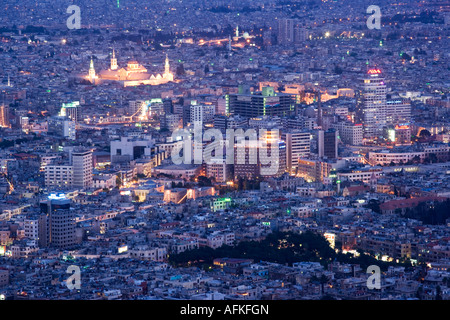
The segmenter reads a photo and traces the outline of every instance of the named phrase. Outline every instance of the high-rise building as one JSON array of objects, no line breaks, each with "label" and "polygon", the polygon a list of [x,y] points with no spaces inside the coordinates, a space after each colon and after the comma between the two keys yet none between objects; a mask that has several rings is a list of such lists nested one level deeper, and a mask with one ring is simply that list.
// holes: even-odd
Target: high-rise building
[{"label": "high-rise building", "polygon": [[264,87],[262,91],[252,93],[244,91],[244,87],[240,87],[238,94],[232,94],[226,95],[227,109],[226,113],[229,114],[238,115],[249,118],[263,116],[287,116],[293,114],[295,110],[294,95],[276,92],[273,87]]},{"label": "high-rise building", "polygon": [[339,135],[341,140],[344,144],[351,145],[361,145],[363,141],[363,129],[362,124],[356,124],[342,121],[334,125],[334,129],[335,128],[339,131]]},{"label": "high-rise building", "polygon": [[0,127],[10,127],[9,116],[9,110],[8,106],[2,105],[0,107]]},{"label": "high-rise building", "polygon": [[69,118],[65,116],[57,116],[53,117],[49,117],[48,120],[48,132],[64,138],[67,138],[69,140],[75,140],[76,138],[76,125],[75,121],[74,121]]},{"label": "high-rise building", "polygon": [[39,237],[38,243],[40,247],[52,246],[63,249],[70,248],[76,243],[75,234],[75,214],[70,208],[70,200],[66,198],[64,194],[60,193],[50,194],[49,198],[40,202],[41,212],[38,221],[39,225],[38,229]]},{"label": "high-rise building", "polygon": [[[245,142],[236,143],[234,147],[234,173],[235,179],[241,178],[250,179],[254,179],[260,177],[279,177],[285,173],[286,169],[286,145],[284,141],[280,140],[276,140],[269,136],[263,137],[253,143],[243,143]],[[272,154],[272,145],[276,143],[277,154]],[[266,140],[267,144],[262,144],[262,139]],[[263,159],[263,155],[267,155],[268,159]]]},{"label": "high-rise building", "polygon": [[281,137],[284,142],[285,140],[286,148],[286,162],[287,168],[289,172],[294,172],[298,166],[299,159],[309,157],[310,153],[311,135],[309,131],[301,130],[292,130],[287,132],[283,132]]},{"label": "high-rise building", "polygon": [[319,157],[325,157],[330,159],[334,159],[338,157],[338,131],[335,129],[330,129],[326,131],[318,130],[317,135],[317,152]]},{"label": "high-rise building", "polygon": [[163,99],[163,107],[165,114],[174,113],[173,104],[172,99],[168,98],[167,99]]},{"label": "high-rise building", "polygon": [[306,40],[306,30],[300,25],[300,21],[295,19],[280,19],[278,22],[278,44],[282,45],[299,44]]},{"label": "high-rise building", "polygon": [[368,70],[362,81],[362,90],[361,90],[357,105],[357,114],[358,122],[363,123],[364,135],[365,137],[370,138],[376,137],[382,133],[383,128],[386,124],[386,85],[380,69],[373,68]]},{"label": "high-rise building", "polygon": [[74,245],[76,241],[75,234],[75,214],[72,210],[68,209],[58,209],[50,212],[50,218],[51,242],[52,246],[63,249],[70,248]]},{"label": "high-rise building", "polygon": [[45,165],[45,185],[47,188],[56,187],[60,189],[67,189],[72,187],[73,171],[73,166],[67,163],[51,163]]},{"label": "high-rise building", "polygon": [[396,125],[409,124],[411,121],[411,105],[409,101],[405,99],[399,98],[393,98],[395,99],[390,99],[386,101],[386,124]]},{"label": "high-rise building", "polygon": [[207,163],[206,164],[206,176],[208,177],[212,177],[214,178],[216,182],[225,182],[232,178],[232,165],[230,164],[226,164],[226,160],[224,159],[212,159]]},{"label": "high-rise building", "polygon": [[93,184],[93,175],[92,170],[93,172],[92,161],[92,150],[79,150],[77,151],[73,151],[71,155],[72,161],[73,173],[72,186],[84,189],[92,188]]},{"label": "high-rise building", "polygon": [[39,240],[39,221],[37,217],[35,218],[31,218],[31,217],[24,220],[24,236],[29,239],[37,241]]},{"label": "high-rise building", "polygon": [[213,105],[206,105],[194,103],[190,105],[190,121],[191,123],[198,122],[210,122],[214,119],[215,111],[215,106]]},{"label": "high-rise building", "polygon": [[144,108],[145,101],[143,100],[131,100],[133,101],[129,101],[129,104],[127,110],[127,114],[131,116],[135,115],[139,115],[141,113],[143,106]]},{"label": "high-rise building", "polygon": [[82,118],[80,110],[80,102],[78,101],[72,101],[74,102],[67,103],[63,103],[59,115],[60,116],[66,117],[75,122],[78,122],[82,120]]}]

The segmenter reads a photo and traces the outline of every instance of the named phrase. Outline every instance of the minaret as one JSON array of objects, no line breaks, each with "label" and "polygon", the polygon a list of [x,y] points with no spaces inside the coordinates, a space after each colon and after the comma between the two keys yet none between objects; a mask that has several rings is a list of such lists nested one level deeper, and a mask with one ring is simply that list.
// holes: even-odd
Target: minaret
[{"label": "minaret", "polygon": [[115,56],[115,51],[113,48],[113,52],[111,60],[111,70],[116,70],[118,69],[117,60]]},{"label": "minaret", "polygon": [[239,29],[237,25],[236,28],[236,35],[234,36],[239,37]]},{"label": "minaret", "polygon": [[89,77],[92,83],[94,83],[96,76],[95,70],[94,67],[93,59],[91,57],[89,72]]},{"label": "minaret", "polygon": [[12,87],[10,80],[10,76],[8,73],[8,82],[7,86],[10,87]]},{"label": "minaret", "polygon": [[166,54],[165,65],[165,70],[164,74],[168,75],[169,73],[170,75],[170,66],[168,56],[168,54]]},{"label": "minaret", "polygon": [[232,51],[231,40],[232,42],[231,37],[232,36],[229,36],[228,43],[228,51]]}]

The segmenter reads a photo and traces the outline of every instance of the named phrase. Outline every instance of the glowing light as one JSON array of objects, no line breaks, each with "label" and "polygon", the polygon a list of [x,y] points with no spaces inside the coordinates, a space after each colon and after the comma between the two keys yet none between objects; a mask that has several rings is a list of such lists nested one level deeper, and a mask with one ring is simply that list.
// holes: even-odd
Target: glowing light
[{"label": "glowing light", "polygon": [[381,74],[381,70],[379,69],[369,69],[367,73],[370,74]]},{"label": "glowing light", "polygon": [[66,198],[65,194],[61,193],[58,194],[54,193],[53,193],[48,196],[49,201],[50,200],[61,200],[66,199]]}]

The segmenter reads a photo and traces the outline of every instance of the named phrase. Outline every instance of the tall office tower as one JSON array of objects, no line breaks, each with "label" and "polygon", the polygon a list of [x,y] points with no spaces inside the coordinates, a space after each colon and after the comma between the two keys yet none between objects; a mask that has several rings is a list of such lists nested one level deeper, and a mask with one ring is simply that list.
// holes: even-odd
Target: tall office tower
[{"label": "tall office tower", "polygon": [[263,42],[264,46],[271,46],[273,42],[272,41],[272,31],[270,30],[266,30],[268,31],[264,31],[263,36]]},{"label": "tall office tower", "polygon": [[198,122],[202,122],[203,120],[203,110],[202,105],[199,105],[195,104],[190,106],[190,121],[191,123]]},{"label": "tall office tower", "polygon": [[161,122],[161,128],[165,128],[169,130],[169,131],[173,131],[179,128],[180,124],[180,116],[177,114],[166,114],[162,117]]},{"label": "tall office tower", "polygon": [[81,121],[82,119],[80,109],[79,110],[80,103],[79,101],[75,101],[73,102],[67,103],[63,103],[60,111],[59,116],[66,117],[75,122]]},{"label": "tall office tower", "polygon": [[0,127],[10,127],[9,118],[9,107],[4,105],[1,105],[0,108]]},{"label": "tall office tower", "polygon": [[238,115],[249,118],[263,116],[287,116],[293,114],[295,110],[294,95],[275,92],[274,87],[263,87],[262,91],[250,93],[246,93],[243,87],[239,87],[239,94],[230,94],[226,96],[227,106],[227,114]]},{"label": "tall office tower", "polygon": [[292,130],[287,132],[282,133],[281,137],[284,142],[285,140],[286,148],[286,160],[287,170],[294,173],[298,166],[299,159],[309,157],[310,153],[311,134],[307,131],[303,130]]},{"label": "tall office tower", "polygon": [[222,96],[218,98],[216,102],[216,110],[215,114],[225,115],[226,113],[226,101],[225,96]]},{"label": "tall office tower", "polygon": [[39,240],[39,221],[37,217],[30,217],[24,220],[24,236],[29,239],[37,241]]},{"label": "tall office tower", "polygon": [[368,138],[372,138],[382,134],[382,129],[386,124],[386,86],[380,69],[373,68],[368,70],[366,75],[362,80],[362,88],[357,105],[357,115],[359,122],[363,123],[364,133],[364,137]]},{"label": "tall office tower", "polygon": [[70,140],[75,140],[76,138],[76,123],[69,118],[64,116],[64,117],[60,116],[57,116],[53,117],[49,117],[48,120],[48,132]]},{"label": "tall office tower", "polygon": [[86,189],[93,187],[93,178],[92,173],[93,169],[92,164],[92,150],[78,150],[72,152],[71,156],[73,169],[73,176],[72,183],[73,187],[76,187]]},{"label": "tall office tower", "polygon": [[213,105],[199,105],[195,103],[190,106],[190,122],[193,123],[197,121],[202,122],[210,122],[214,119],[215,111],[215,106]]},{"label": "tall office tower", "polygon": [[397,98],[389,99],[386,103],[386,120],[387,124],[396,125],[405,125],[411,123],[411,105],[409,100],[403,99],[399,97]]},{"label": "tall office tower", "polygon": [[326,157],[330,159],[334,159],[338,157],[338,131],[335,129],[330,129],[326,131],[318,130],[317,135],[317,149],[319,157]]},{"label": "tall office tower", "polygon": [[70,207],[70,199],[67,199],[64,194],[58,193],[53,193],[45,200],[40,202],[41,213],[38,219],[38,232],[39,238],[38,243],[39,247],[43,247],[54,246],[60,248],[68,248],[75,243],[75,218],[74,213],[71,212]]},{"label": "tall office tower", "polygon": [[342,121],[334,125],[335,128],[339,131],[339,135],[341,140],[344,144],[351,145],[361,145],[363,141],[363,129],[362,124],[354,124],[350,122],[346,122]]},{"label": "tall office tower", "polygon": [[299,20],[293,19],[282,19],[278,21],[278,44],[283,45],[287,45],[303,43],[306,39],[306,30],[301,27]]},{"label": "tall office tower", "polygon": [[75,229],[76,225],[75,220],[75,214],[72,210],[68,209],[58,209],[50,212],[50,217],[51,239],[51,246],[63,249],[72,247],[76,243],[75,233]]},{"label": "tall office tower", "polygon": [[172,99],[168,98],[164,99],[163,100],[163,106],[165,114],[174,113]]},{"label": "tall office tower", "polygon": [[[275,140],[269,137],[268,145],[263,146],[260,138],[256,143],[252,144],[245,143],[243,153],[241,150],[242,146],[241,143],[236,143],[234,147],[234,173],[235,179],[241,178],[250,179],[269,177],[279,177],[285,173],[286,169],[286,145],[284,141],[279,140]],[[272,144],[276,144],[278,155],[272,154]],[[265,163],[267,160],[261,159],[263,154],[268,156],[271,160]]]},{"label": "tall office tower", "polygon": [[143,100],[132,100],[134,101],[129,101],[129,105],[127,110],[127,114],[130,115],[138,115],[140,114],[145,103],[145,101]]},{"label": "tall office tower", "polygon": [[278,22],[278,44],[282,45],[286,45],[291,44],[294,42],[294,30],[295,20],[291,19],[280,19]]},{"label": "tall office tower", "polygon": [[228,120],[226,116],[225,115],[217,114],[214,117],[214,124],[213,122],[214,128],[221,130],[222,133],[225,133],[227,128]]},{"label": "tall office tower", "polygon": [[47,212],[43,212],[39,215],[38,220],[38,246],[42,248],[45,247],[49,246],[50,242],[50,234],[49,217],[49,213]]}]

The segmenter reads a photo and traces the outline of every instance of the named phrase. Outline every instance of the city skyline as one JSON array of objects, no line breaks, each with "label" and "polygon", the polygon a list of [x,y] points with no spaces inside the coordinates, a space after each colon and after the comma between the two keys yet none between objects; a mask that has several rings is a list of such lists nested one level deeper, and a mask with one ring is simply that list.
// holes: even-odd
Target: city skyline
[{"label": "city skyline", "polygon": [[[131,0],[59,1],[4,0],[0,5],[0,271],[0,300],[179,300],[183,301],[344,300],[450,300],[450,57],[450,6],[435,0],[372,1],[216,0],[170,1]],[[187,303],[177,314],[214,316],[226,309],[227,314],[272,312],[258,304],[243,310],[230,307],[206,309]]]}]

